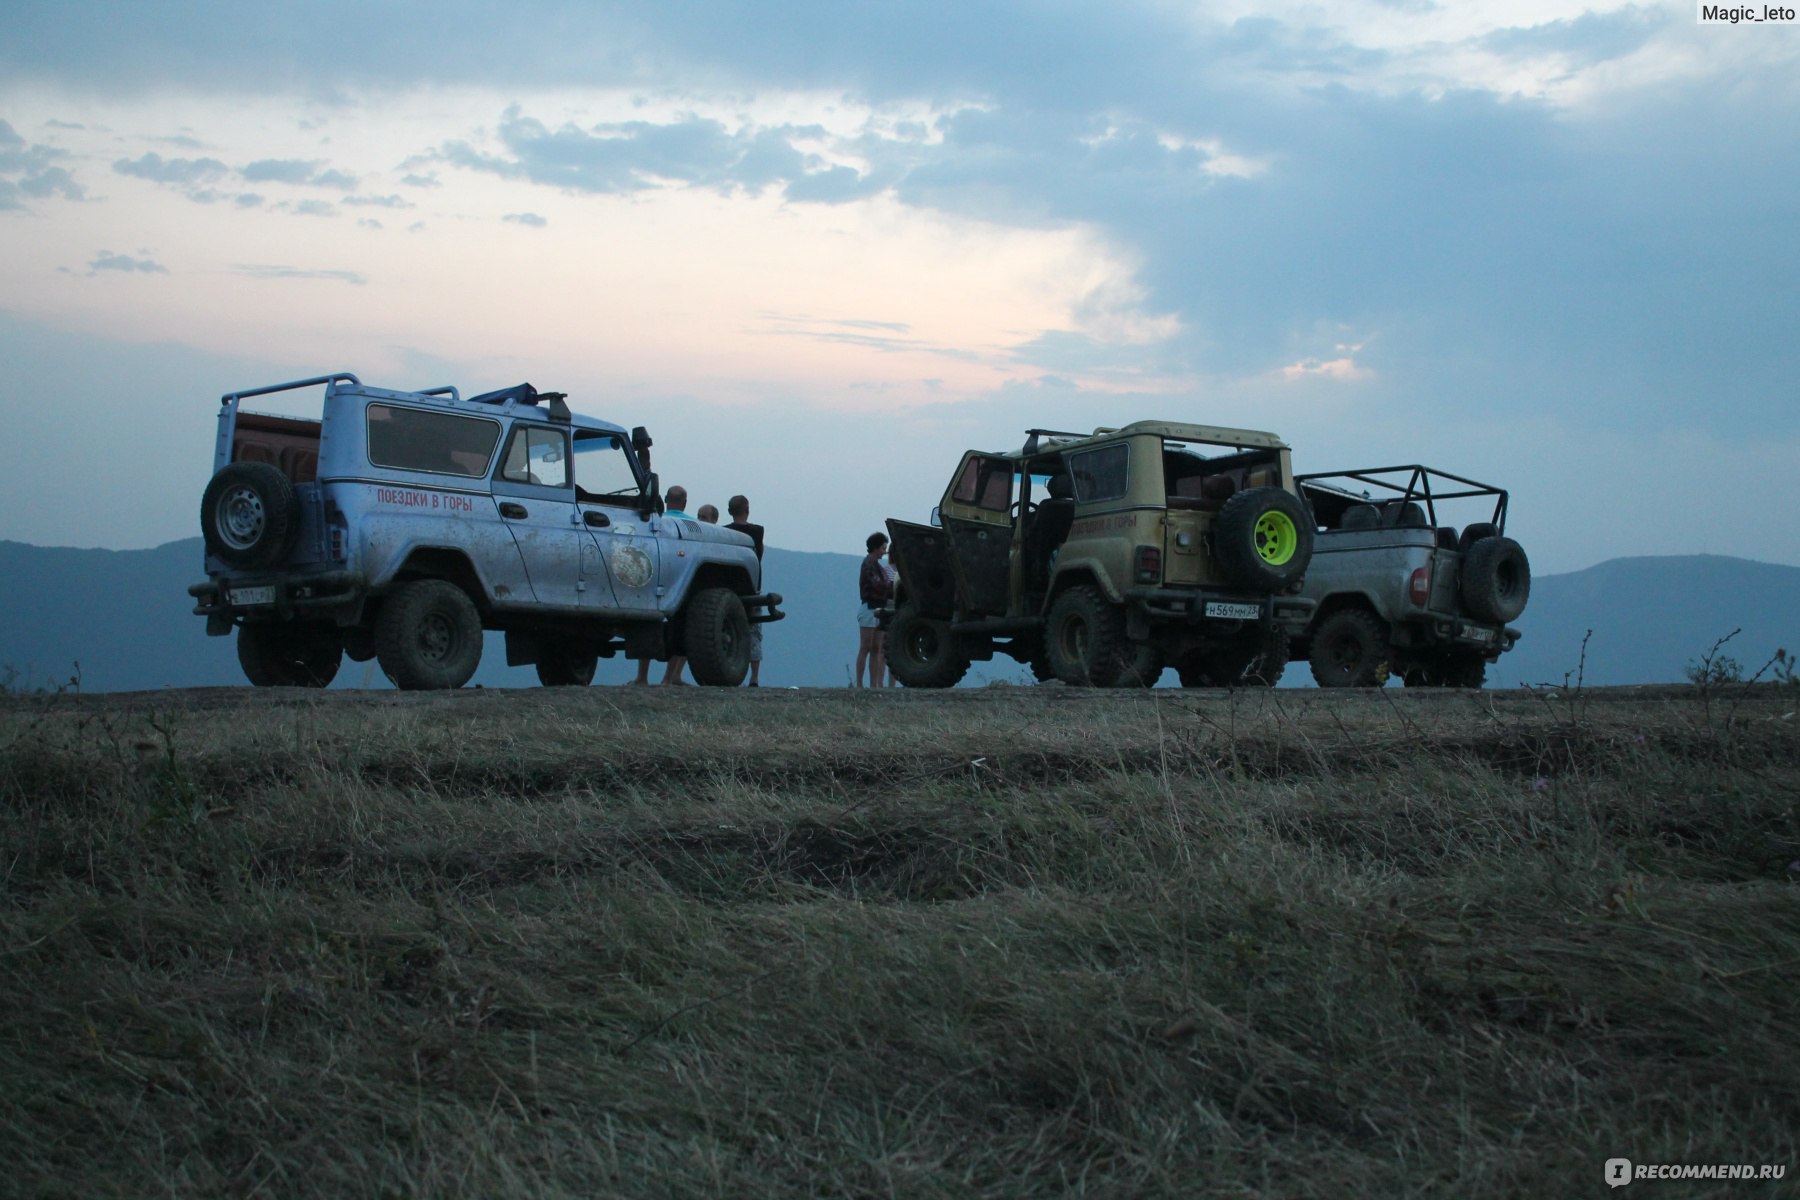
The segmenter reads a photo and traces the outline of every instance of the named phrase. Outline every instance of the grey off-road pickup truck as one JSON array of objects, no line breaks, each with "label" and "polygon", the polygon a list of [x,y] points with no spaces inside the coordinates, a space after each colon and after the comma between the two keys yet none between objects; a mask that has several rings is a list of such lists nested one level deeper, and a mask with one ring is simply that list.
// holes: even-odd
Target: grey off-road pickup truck
[{"label": "grey off-road pickup truck", "polygon": [[[700,684],[735,687],[747,673],[750,623],[779,620],[781,596],[764,591],[752,540],[737,531],[667,515],[650,462],[649,434],[571,413],[562,395],[525,384],[465,399],[453,386],[401,392],[367,386],[347,372],[225,394],[221,402],[212,476],[200,504],[206,578],[188,589],[211,637],[236,633],[239,662],[252,685],[325,687],[344,658],[371,660],[401,689],[458,688],[469,680],[481,659],[484,629],[503,633],[508,665],[533,665],[544,685],[587,685],[600,657],[664,658],[684,654]],[[244,410],[248,398],[323,386],[322,415],[305,419]]]},{"label": "grey off-road pickup truck", "polygon": [[[1409,686],[1481,687],[1488,667],[1517,642],[1521,632],[1509,624],[1523,613],[1530,591],[1530,566],[1523,548],[1505,533],[1508,497],[1502,489],[1415,464],[1299,475],[1299,488],[1316,522],[1315,550],[1302,593],[1318,603],[1309,625],[1291,644],[1292,658],[1309,660],[1314,680],[1322,687],[1377,686],[1396,674]],[[1474,518],[1460,528],[1445,523],[1454,512]]]},{"label": "grey off-road pickup truck", "polygon": [[1313,545],[1313,525],[1294,488],[1289,447],[1271,433],[1164,421],[1142,421],[1083,434],[1032,429],[1016,451],[966,451],[948,482],[932,526],[892,518],[887,522],[899,581],[887,645],[892,674],[908,687],[949,687],[960,681],[972,661],[1006,653],[1044,680],[1100,687],[1150,686],[1172,664],[1186,687],[1271,683],[1285,662],[1288,633],[1304,628],[1314,602],[1298,594]]}]

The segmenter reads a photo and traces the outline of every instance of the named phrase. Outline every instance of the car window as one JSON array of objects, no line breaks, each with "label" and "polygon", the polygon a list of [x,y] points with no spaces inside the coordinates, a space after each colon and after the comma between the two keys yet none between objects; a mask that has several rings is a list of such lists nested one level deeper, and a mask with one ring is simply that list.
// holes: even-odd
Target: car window
[{"label": "car window", "polygon": [[1013,467],[1010,460],[976,455],[968,460],[952,494],[953,500],[1004,513],[1010,509]]},{"label": "car window", "polygon": [[565,433],[561,430],[542,426],[520,425],[515,427],[500,473],[501,478],[513,482],[565,488],[569,483]]},{"label": "car window", "polygon": [[1078,502],[1119,499],[1127,492],[1129,445],[1122,442],[1117,444],[1070,455],[1068,460]]},{"label": "car window", "polygon": [[473,477],[485,475],[500,434],[500,424],[494,420],[376,403],[367,406],[368,456],[372,465],[394,469]]},{"label": "car window", "polygon": [[641,490],[623,439],[615,435],[584,432],[577,435],[574,469],[574,478],[582,499],[597,498],[638,498]]}]

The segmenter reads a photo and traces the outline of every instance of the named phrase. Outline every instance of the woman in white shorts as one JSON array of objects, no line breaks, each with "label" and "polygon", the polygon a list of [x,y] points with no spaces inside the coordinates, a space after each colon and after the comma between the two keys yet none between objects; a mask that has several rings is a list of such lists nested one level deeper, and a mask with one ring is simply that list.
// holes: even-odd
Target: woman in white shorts
[{"label": "woman in white shorts", "polygon": [[863,687],[865,664],[868,669],[869,686],[882,687],[885,681],[885,634],[881,624],[880,610],[892,596],[893,584],[881,560],[887,552],[889,539],[885,534],[877,532],[866,538],[867,555],[862,562],[859,574],[859,605],[857,615],[859,631],[859,648],[855,664],[853,687]]}]

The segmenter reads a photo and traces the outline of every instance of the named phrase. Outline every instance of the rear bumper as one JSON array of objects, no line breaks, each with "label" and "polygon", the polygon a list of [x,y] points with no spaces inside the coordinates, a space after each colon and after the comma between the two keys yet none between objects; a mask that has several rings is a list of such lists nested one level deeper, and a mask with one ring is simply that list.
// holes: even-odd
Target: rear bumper
[{"label": "rear bumper", "polygon": [[1314,599],[1290,595],[1232,596],[1192,589],[1139,587],[1125,590],[1124,598],[1128,606],[1152,622],[1174,622],[1191,625],[1225,625],[1249,621],[1256,624],[1279,624],[1296,632],[1305,627],[1317,606]]},{"label": "rear bumper", "polygon": [[[290,619],[298,615],[351,606],[362,600],[368,586],[361,573],[342,570],[312,573],[254,576],[226,581],[207,579],[189,586],[188,593],[197,600],[192,613],[206,617],[208,635],[223,636],[241,619]],[[266,589],[266,595],[246,596]]]},{"label": "rear bumper", "polygon": [[1511,649],[1521,636],[1521,631],[1516,628],[1475,621],[1465,617],[1439,613],[1428,613],[1407,622],[1413,632],[1412,643],[1419,646],[1434,646],[1483,652],[1490,660]]}]

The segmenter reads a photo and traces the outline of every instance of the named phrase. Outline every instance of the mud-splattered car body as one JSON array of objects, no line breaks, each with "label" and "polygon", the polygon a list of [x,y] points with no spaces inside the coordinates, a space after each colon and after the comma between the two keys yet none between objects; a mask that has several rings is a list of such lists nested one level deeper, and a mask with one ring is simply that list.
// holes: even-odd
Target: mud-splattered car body
[{"label": "mud-splattered car body", "polygon": [[[749,622],[780,620],[779,597],[762,591],[760,565],[748,536],[666,513],[649,461],[649,434],[570,412],[561,393],[541,393],[527,384],[465,399],[454,387],[402,392],[367,386],[347,372],[224,395],[219,413],[213,477],[201,502],[207,579],[189,588],[212,636],[239,631],[239,656],[253,684],[323,685],[346,653],[356,662],[375,658],[400,687],[461,686],[479,660],[481,629],[503,632],[509,665],[535,664],[544,683],[588,683],[598,657],[688,655],[701,682],[735,684],[743,675]],[[304,419],[245,410],[244,399],[320,387],[324,389],[321,417]]]}]

